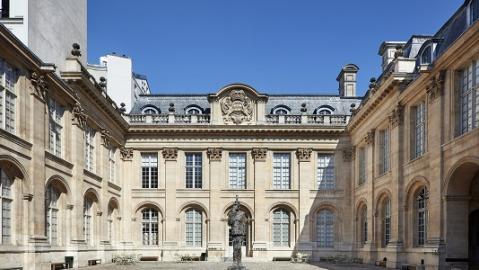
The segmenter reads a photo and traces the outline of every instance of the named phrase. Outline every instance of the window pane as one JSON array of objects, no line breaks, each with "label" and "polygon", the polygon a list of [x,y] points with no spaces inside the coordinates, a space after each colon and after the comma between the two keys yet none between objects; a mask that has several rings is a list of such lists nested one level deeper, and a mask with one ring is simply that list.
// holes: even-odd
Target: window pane
[{"label": "window pane", "polygon": [[317,225],[317,237],[318,247],[333,247],[334,245],[334,214],[329,210],[321,210],[318,214],[316,223]]},{"label": "window pane", "polygon": [[237,189],[245,189],[246,187],[246,154],[242,153],[230,153],[229,158],[229,182],[230,188]]},{"label": "window pane", "polygon": [[143,153],[141,154],[142,160],[141,176],[142,178],[142,188],[158,188],[158,158],[157,154],[147,154]]},{"label": "window pane", "polygon": [[326,190],[335,188],[335,174],[334,155],[330,154],[318,154],[317,175],[317,185],[318,189]]},{"label": "window pane", "polygon": [[273,156],[273,188],[276,189],[290,189],[290,154],[288,153],[275,153]]},{"label": "window pane", "polygon": [[186,153],[186,187],[189,188],[202,188],[202,154],[200,153]]}]

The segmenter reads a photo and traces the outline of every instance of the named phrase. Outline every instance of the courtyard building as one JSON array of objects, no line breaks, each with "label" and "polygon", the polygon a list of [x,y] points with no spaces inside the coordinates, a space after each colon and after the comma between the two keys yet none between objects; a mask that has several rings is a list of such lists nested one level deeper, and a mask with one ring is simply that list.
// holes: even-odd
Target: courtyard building
[{"label": "courtyard building", "polygon": [[[405,266],[430,269],[477,269],[479,265],[479,62],[479,0],[467,0],[433,36],[414,35],[407,41],[384,41],[378,52],[383,61],[380,77],[372,79],[365,96],[356,96],[359,67],[348,63],[338,72],[338,95],[322,95],[274,94],[237,82],[202,94],[152,94],[145,76],[133,72],[130,58],[114,54],[103,57],[98,65],[86,65],[86,1],[66,1],[52,10],[66,15],[73,12],[78,19],[64,26],[70,34],[56,38],[36,35],[42,30],[34,4],[46,0],[1,0],[0,33],[0,265],[7,268],[50,269],[55,265],[66,264],[73,267],[110,263],[115,254],[136,254],[148,260],[174,261],[184,254],[212,261],[223,261],[233,255],[227,217],[237,195],[248,221],[242,252],[249,262],[283,259],[304,252],[312,262],[332,255],[360,258],[367,263],[399,268]],[[44,37],[57,41],[50,48],[45,48]]]}]

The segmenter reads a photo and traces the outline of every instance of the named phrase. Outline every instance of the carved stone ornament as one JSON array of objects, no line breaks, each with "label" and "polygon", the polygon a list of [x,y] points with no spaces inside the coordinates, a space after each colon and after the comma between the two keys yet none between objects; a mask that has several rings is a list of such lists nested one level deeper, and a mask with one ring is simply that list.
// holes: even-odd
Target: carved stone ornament
[{"label": "carved stone ornament", "polygon": [[395,108],[391,111],[390,115],[388,116],[390,124],[392,128],[396,127],[402,124],[403,122],[403,114],[404,108],[401,104],[397,104]]},{"label": "carved stone ornament", "polygon": [[176,160],[178,156],[178,149],[176,148],[166,148],[162,150],[163,158],[166,160]]},{"label": "carved stone ornament", "polygon": [[132,148],[121,148],[120,150],[121,158],[124,160],[132,160],[133,158],[133,153],[134,153]]},{"label": "carved stone ornament", "polygon": [[375,133],[375,129],[373,129],[368,132],[367,133],[364,139],[364,140],[366,144],[370,144],[374,143]]},{"label": "carved stone ornament", "polygon": [[109,131],[106,129],[102,128],[100,132],[101,134],[102,143],[107,147],[110,147],[111,145],[111,138],[110,131]]},{"label": "carved stone ornament", "polygon": [[353,146],[351,147],[349,147],[342,149],[343,157],[343,161],[346,162],[350,162],[354,160],[355,156],[355,147]]},{"label": "carved stone ornament", "polygon": [[311,160],[312,149],[310,148],[298,148],[296,152],[296,156],[298,160],[298,161],[302,162],[306,162]]},{"label": "carved stone ornament", "polygon": [[222,149],[218,148],[208,148],[207,150],[207,154],[208,158],[212,161],[221,161],[222,157]]},{"label": "carved stone ornament", "polygon": [[266,159],[267,153],[267,149],[265,148],[253,148],[252,151],[252,156],[255,161],[265,161]]},{"label": "carved stone ornament", "polygon": [[426,90],[428,97],[430,103],[437,99],[437,98],[441,96],[444,90],[445,75],[445,71],[441,71],[439,74],[431,78],[429,85],[428,85]]},{"label": "carved stone ornament", "polygon": [[251,121],[253,117],[253,103],[250,98],[249,99],[243,90],[239,89],[237,90],[232,90],[229,95],[221,99],[220,103],[224,121],[226,123],[242,124]]},{"label": "carved stone ornament", "polygon": [[36,72],[35,71],[31,73],[31,82],[33,86],[33,94],[40,98],[42,101],[46,102],[49,89],[48,84],[44,75],[40,75]]},{"label": "carved stone ornament", "polygon": [[87,116],[84,109],[82,107],[80,103],[81,102],[76,101],[76,103],[74,107],[72,109],[72,118],[73,124],[77,125],[81,128],[85,128],[86,126],[87,120]]}]

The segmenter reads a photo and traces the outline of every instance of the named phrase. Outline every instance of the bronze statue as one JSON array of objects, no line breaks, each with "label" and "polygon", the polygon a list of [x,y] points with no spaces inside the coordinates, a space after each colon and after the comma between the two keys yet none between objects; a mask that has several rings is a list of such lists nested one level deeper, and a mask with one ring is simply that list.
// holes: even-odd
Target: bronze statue
[{"label": "bronze statue", "polygon": [[240,210],[240,204],[238,200],[238,196],[236,196],[236,200],[233,205],[232,209],[228,214],[228,224],[231,228],[231,233],[233,248],[233,266],[228,267],[228,270],[245,270],[246,268],[242,266],[241,259],[242,254],[241,253],[241,248],[242,244],[246,237],[246,224],[247,220],[244,212]]}]

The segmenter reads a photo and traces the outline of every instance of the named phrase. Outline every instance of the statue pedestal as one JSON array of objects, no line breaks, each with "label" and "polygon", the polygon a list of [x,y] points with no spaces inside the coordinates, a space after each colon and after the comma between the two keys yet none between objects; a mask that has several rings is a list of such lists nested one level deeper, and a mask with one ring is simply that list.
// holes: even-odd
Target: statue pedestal
[{"label": "statue pedestal", "polygon": [[226,269],[229,270],[247,270],[245,266],[230,266]]}]

